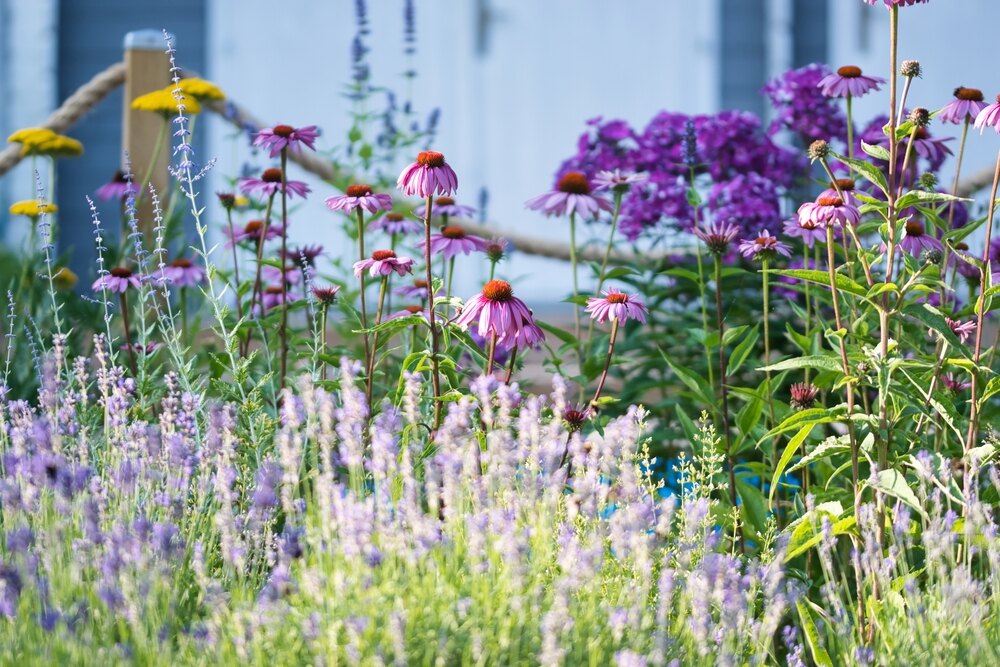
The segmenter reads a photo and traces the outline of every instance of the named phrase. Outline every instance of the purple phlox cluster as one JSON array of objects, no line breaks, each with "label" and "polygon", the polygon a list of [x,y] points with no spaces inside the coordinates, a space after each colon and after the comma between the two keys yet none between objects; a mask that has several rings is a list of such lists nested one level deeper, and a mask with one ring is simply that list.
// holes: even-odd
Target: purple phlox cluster
[{"label": "purple phlox cluster", "polygon": [[820,82],[833,73],[827,65],[814,63],[797,69],[790,70],[769,82],[762,91],[768,98],[776,114],[768,127],[768,133],[772,136],[786,129],[796,134],[805,147],[818,139],[830,140],[839,139],[846,136],[846,117],[841,107],[835,99],[825,96],[819,88]]}]

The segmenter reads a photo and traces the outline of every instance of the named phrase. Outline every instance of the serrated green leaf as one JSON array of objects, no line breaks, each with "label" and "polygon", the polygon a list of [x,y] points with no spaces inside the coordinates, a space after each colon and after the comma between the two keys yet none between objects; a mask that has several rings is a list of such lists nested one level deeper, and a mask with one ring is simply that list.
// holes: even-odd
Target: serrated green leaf
[{"label": "serrated green leaf", "polygon": [[888,150],[881,146],[876,144],[869,144],[862,140],[861,144],[862,149],[866,154],[889,163],[890,155]]},{"label": "serrated green leaf", "polygon": [[848,157],[834,154],[836,158],[848,166],[867,180],[875,185],[886,195],[888,191],[888,186],[885,174],[878,168],[865,160],[846,158]]}]

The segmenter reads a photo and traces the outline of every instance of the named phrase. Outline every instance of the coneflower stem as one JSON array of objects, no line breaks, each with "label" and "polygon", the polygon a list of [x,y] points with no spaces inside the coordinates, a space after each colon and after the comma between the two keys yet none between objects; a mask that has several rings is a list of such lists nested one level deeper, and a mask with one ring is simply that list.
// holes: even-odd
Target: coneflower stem
[{"label": "coneflower stem", "polygon": [[497,342],[497,336],[496,332],[492,332],[488,348],[488,353],[487,364],[485,369],[485,373],[488,377],[493,374],[495,359],[495,354]]},{"label": "coneflower stem", "polygon": [[[455,265],[455,258],[454,256],[449,259],[448,268],[447,280],[446,295],[446,299],[449,303],[452,292],[453,277]],[[446,316],[448,315],[446,307]]]},{"label": "coneflower stem", "polygon": [[183,334],[184,338],[189,337],[188,326],[187,299],[187,288],[182,286],[179,290],[179,295]]},{"label": "coneflower stem", "polygon": [[[270,219],[273,206],[274,194],[269,195],[262,227],[259,231],[256,250],[256,275],[250,305],[250,310],[251,316],[255,310],[260,299],[259,310],[262,316],[263,312],[263,306],[262,301],[263,293],[261,275],[262,271],[263,251],[267,233],[270,223]],[[244,350],[244,354],[248,353],[252,334],[252,327],[248,332]]]},{"label": "coneflower stem", "polygon": [[576,243],[576,235],[575,212],[570,214],[570,255],[573,289],[573,295],[574,331],[576,342],[576,348],[579,364],[579,371],[582,376],[583,373],[583,356],[580,339],[581,335],[581,327],[579,307],[575,300],[579,297]]},{"label": "coneflower stem", "polygon": [[619,327],[619,319],[616,317],[612,319],[612,323],[607,354],[602,374],[599,381],[594,397],[591,402],[592,406],[596,404],[600,397],[608,374],[613,354],[615,342]]},{"label": "coneflower stem", "polygon": [[[718,351],[721,411],[723,424],[725,451],[728,467],[730,498],[734,511],[738,508],[735,472],[735,462],[732,455],[732,449],[728,405],[728,390],[726,384],[726,358],[724,340],[724,322],[722,300],[722,274],[721,257],[713,252],[716,311],[719,340],[719,347]],[[741,552],[745,552],[745,545],[742,528],[738,527]]]},{"label": "coneflower stem", "polygon": [[[952,196],[957,196],[960,180],[961,171],[967,139],[969,126],[969,116],[966,115],[963,125],[958,154],[956,160],[956,168],[955,175],[951,192]],[[948,243],[944,243],[943,257],[940,265],[942,268],[942,283],[947,283],[947,271],[949,264],[951,247]],[[947,231],[952,231],[956,205],[958,203],[953,201],[949,207],[949,211]],[[948,292],[943,284],[940,293],[942,305],[946,305],[948,300]]]},{"label": "coneflower stem", "polygon": [[152,175],[157,163],[164,144],[166,140],[169,124],[172,122],[170,118],[164,116],[152,153],[151,158],[139,187],[134,206],[138,207],[147,191]]},{"label": "coneflower stem", "polygon": [[[850,367],[840,312],[838,289],[836,283],[836,269],[834,251],[835,243],[832,226],[828,225],[826,229],[827,237],[827,264],[830,287],[841,360],[842,371],[847,379],[851,377]],[[846,388],[848,419],[846,425],[848,432],[851,450],[852,480],[856,519],[860,516],[860,498],[858,494],[859,476],[859,455],[853,423],[854,401],[853,382],[847,381]]]},{"label": "coneflower stem", "polygon": [[[375,367],[375,358],[377,351],[378,339],[379,335],[377,330],[372,334],[371,353],[367,361],[367,377],[366,394],[369,406],[371,406],[373,382],[373,378]],[[376,329],[381,324],[384,304],[388,286],[389,276],[385,275],[381,280],[375,324]]]},{"label": "coneflower stem", "polygon": [[239,264],[237,250],[237,246],[234,227],[232,219],[231,208],[226,207],[227,217],[227,221],[231,239],[233,239],[232,244],[233,263],[235,287],[235,294],[238,318],[243,319],[242,301],[239,293],[240,287]]},{"label": "coneflower stem", "polygon": [[285,265],[287,254],[287,203],[287,146],[282,148],[280,157],[281,169],[281,213],[282,217],[281,254],[279,259],[281,264],[282,308],[281,335],[280,390],[284,390],[286,383],[288,348],[288,337],[287,333],[289,304],[288,299],[288,282],[285,278]]},{"label": "coneflower stem", "polygon": [[1000,182],[1000,152],[998,154],[990,197],[989,211],[986,222],[986,229],[982,262],[983,266],[980,272],[980,289],[976,304],[977,320],[973,360],[974,366],[971,375],[971,393],[969,425],[965,445],[965,454],[964,461],[966,491],[969,491],[969,481],[968,453],[974,446],[977,438],[979,413],[978,406],[979,378],[978,365],[981,357],[983,329],[985,314],[984,303],[990,270],[990,256],[993,224],[996,207],[996,199]]},{"label": "coneflower stem", "polygon": [[511,356],[509,364],[507,373],[505,379],[505,385],[510,385],[515,368],[516,360],[518,351],[518,347],[515,345],[512,349]]},{"label": "coneflower stem", "polygon": [[854,134],[853,122],[852,103],[853,101],[852,96],[849,92],[846,97],[846,112],[847,134],[847,150],[849,159],[853,159],[854,151],[853,132]]},{"label": "coneflower stem", "polygon": [[[764,361],[765,367],[770,366],[770,341],[769,318],[770,311],[769,300],[769,281],[768,262],[765,258],[762,262],[763,317],[764,355]],[[765,376],[767,388],[766,393],[772,427],[777,425],[773,400],[773,394],[771,384],[771,374],[770,370],[765,370]]]},{"label": "coneflower stem", "polygon": [[[368,332],[366,298],[366,282],[365,271],[361,271],[360,276],[360,319],[363,331],[363,344],[365,359],[369,359],[370,353],[369,339]],[[365,230],[363,209],[359,206],[356,210],[358,237],[358,243],[359,261],[364,261],[367,257],[365,251],[364,236]]]},{"label": "coneflower stem", "polygon": [[120,292],[120,302],[122,313],[124,335],[125,341],[129,351],[131,369],[133,377],[137,377],[137,365],[134,346],[132,344],[129,331],[130,327],[129,321],[127,300],[126,291]]},{"label": "coneflower stem", "polygon": [[[611,224],[611,229],[599,272],[598,281],[594,296],[599,296],[603,287],[606,277],[606,272],[614,242],[624,193],[616,191],[614,209]],[[595,322],[592,318],[588,324],[587,343],[587,352],[589,356],[594,330]]]},{"label": "coneflower stem", "polygon": [[440,427],[442,410],[440,399],[441,394],[438,356],[438,337],[435,320],[435,309],[432,271],[431,242],[431,221],[433,201],[433,196],[428,195],[426,199],[424,222],[425,242],[424,246],[426,278],[428,289],[428,317],[431,334],[431,350],[432,384],[434,407],[434,428]]},{"label": "coneflower stem", "polygon": [[[321,308],[320,323],[320,333],[321,349],[323,354],[326,354],[327,350],[327,315],[329,306],[325,304]],[[327,380],[327,369],[328,365],[325,361],[322,365],[321,380]]]}]

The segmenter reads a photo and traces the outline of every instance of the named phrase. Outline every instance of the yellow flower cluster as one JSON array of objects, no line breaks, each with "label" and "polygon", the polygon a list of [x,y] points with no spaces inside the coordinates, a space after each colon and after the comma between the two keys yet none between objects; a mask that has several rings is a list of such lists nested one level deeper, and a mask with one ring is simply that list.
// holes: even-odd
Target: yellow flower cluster
[{"label": "yellow flower cluster", "polygon": [[55,204],[42,200],[33,199],[29,200],[24,200],[16,202],[10,206],[9,211],[11,215],[19,215],[36,218],[43,214],[50,214],[58,212],[58,208]]},{"label": "yellow flower cluster", "polygon": [[[172,115],[178,113],[178,102],[171,89],[165,88],[142,95],[134,99],[131,104],[131,109],[154,112],[163,115]],[[197,100],[192,97],[183,99],[186,114],[196,114],[202,110]]]},{"label": "yellow flower cluster", "polygon": [[21,129],[8,136],[8,142],[21,144],[21,156],[42,155],[56,157],[72,157],[81,155],[84,151],[82,143],[77,140],[67,136],[59,134],[48,128],[33,127]]},{"label": "yellow flower cluster", "polygon": [[225,96],[221,89],[212,82],[199,78],[186,78],[180,80],[176,87],[173,83],[162,89],[151,92],[138,97],[132,101],[131,106],[134,109],[154,112],[166,115],[172,115],[178,113],[177,102],[173,92],[178,86],[183,96],[183,102],[187,115],[201,112],[201,102],[210,101],[224,100]]},{"label": "yellow flower cluster", "polygon": [[73,289],[78,281],[78,276],[71,270],[67,267],[60,267],[52,275],[54,285],[61,290],[67,291]]}]

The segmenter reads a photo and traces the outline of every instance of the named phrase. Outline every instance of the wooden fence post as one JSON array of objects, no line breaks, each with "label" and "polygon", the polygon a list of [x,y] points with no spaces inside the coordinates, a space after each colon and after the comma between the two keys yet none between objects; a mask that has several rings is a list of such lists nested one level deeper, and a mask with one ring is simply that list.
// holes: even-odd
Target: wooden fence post
[{"label": "wooden fence post", "polygon": [[[168,162],[171,151],[171,126],[167,126],[167,135],[151,168],[158,138],[163,130],[164,120],[160,115],[146,111],[133,110],[130,105],[136,97],[165,87],[170,81],[169,58],[165,52],[166,44],[162,31],[152,29],[129,32],[124,37],[124,61],[126,70],[122,122],[122,165],[124,170],[126,152],[130,161],[134,181],[137,187],[142,187],[142,181],[146,174],[150,174],[149,181],[155,188],[165,210],[168,193]],[[152,241],[154,224],[152,207],[148,190],[138,195],[141,199],[137,212],[140,228],[148,244]]]}]

